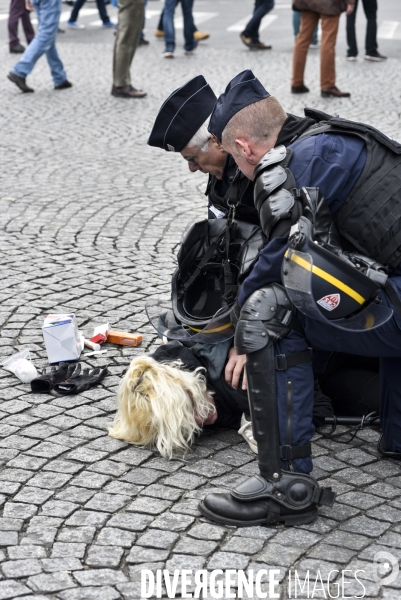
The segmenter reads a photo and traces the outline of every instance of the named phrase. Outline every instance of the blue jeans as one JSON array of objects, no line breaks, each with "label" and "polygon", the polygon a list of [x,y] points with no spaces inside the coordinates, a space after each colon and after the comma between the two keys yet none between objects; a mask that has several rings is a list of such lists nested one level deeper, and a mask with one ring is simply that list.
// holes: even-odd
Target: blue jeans
[{"label": "blue jeans", "polygon": [[[172,53],[175,49],[174,13],[177,4],[177,0],[166,0],[165,2],[163,23],[165,43],[165,50]],[[193,0],[181,0],[181,4],[184,24],[184,47],[185,51],[193,50],[197,44],[193,36],[195,30],[192,12]]]},{"label": "blue jeans", "polygon": [[269,12],[274,8],[274,0],[255,0],[255,5],[253,15],[251,19],[246,26],[242,34],[246,37],[251,38],[253,42],[259,42],[259,29],[262,18]]},{"label": "blue jeans", "polygon": [[68,79],[62,63],[57,52],[55,43],[61,10],[61,0],[32,0],[33,6],[37,14],[38,20],[38,32],[23,54],[19,62],[16,63],[12,69],[13,73],[20,77],[25,77],[31,73],[38,59],[45,53],[50,68],[52,77],[55,85],[59,85]]},{"label": "blue jeans", "polygon": [[[377,53],[377,0],[362,0],[363,7],[367,21],[367,25],[365,41],[365,45],[366,55],[373,56]],[[356,15],[358,4],[358,0],[356,0],[354,10],[350,15],[346,17],[346,28],[348,48],[347,56],[357,56],[358,52],[355,28]]]},{"label": "blue jeans", "polygon": [[[301,17],[301,11],[293,10],[293,24],[294,36],[296,37],[298,34],[300,29]],[[318,42],[318,27],[316,27],[313,33],[312,42],[315,46]]]},{"label": "blue jeans", "polygon": [[[105,0],[96,0],[97,7],[98,9],[99,15],[103,23],[108,23],[110,20],[109,16],[106,10]],[[77,18],[78,18],[79,12],[86,0],[77,0],[74,4],[73,9],[70,16],[69,21],[76,22]]]}]

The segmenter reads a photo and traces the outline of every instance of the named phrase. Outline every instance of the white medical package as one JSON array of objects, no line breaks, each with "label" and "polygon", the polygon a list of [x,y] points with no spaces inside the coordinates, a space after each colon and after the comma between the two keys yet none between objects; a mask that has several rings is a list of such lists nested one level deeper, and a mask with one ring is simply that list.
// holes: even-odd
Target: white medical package
[{"label": "white medical package", "polygon": [[74,314],[52,314],[45,317],[42,331],[48,358],[50,364],[67,361],[71,361],[79,359],[82,349],[81,337],[79,332],[76,319]]}]

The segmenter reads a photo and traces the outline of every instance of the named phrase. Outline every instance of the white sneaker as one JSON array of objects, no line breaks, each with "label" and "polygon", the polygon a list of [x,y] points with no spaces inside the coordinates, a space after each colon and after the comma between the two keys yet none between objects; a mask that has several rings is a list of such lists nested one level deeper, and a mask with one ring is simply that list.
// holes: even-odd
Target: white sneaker
[{"label": "white sneaker", "polygon": [[316,43],[311,43],[309,46],[310,49],[319,49],[320,47],[320,43],[318,42]]},{"label": "white sneaker", "polygon": [[162,54],[162,57],[169,59],[175,58],[174,57],[174,53],[170,51],[167,51]]},{"label": "white sneaker", "polygon": [[250,448],[253,452],[257,454],[258,452],[257,442],[255,440],[253,436],[252,426],[252,422],[247,420],[243,414],[241,418],[240,428],[238,432],[244,439],[248,444]]},{"label": "white sneaker", "polygon": [[82,24],[75,21],[68,21],[66,24],[68,28],[75,29],[85,29],[85,25]]}]

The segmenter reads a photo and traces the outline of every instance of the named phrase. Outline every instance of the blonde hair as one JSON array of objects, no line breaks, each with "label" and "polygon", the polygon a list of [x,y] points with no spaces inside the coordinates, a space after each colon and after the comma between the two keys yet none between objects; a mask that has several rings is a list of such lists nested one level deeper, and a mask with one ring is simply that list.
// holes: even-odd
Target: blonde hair
[{"label": "blonde hair", "polygon": [[163,457],[171,459],[177,452],[186,452],[193,442],[196,434],[200,433],[203,428],[195,422],[195,413],[204,421],[212,409],[207,397],[206,381],[201,367],[192,372],[183,370],[181,360],[167,364],[158,362],[151,357],[144,356],[133,359],[119,386],[117,393],[118,409],[113,422],[109,428],[109,436],[139,445],[154,445]]}]

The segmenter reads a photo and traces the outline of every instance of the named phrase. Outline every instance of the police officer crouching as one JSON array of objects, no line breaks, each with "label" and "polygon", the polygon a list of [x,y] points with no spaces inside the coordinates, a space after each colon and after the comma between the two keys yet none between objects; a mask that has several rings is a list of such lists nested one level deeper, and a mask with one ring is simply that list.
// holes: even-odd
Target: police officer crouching
[{"label": "police officer crouching", "polygon": [[243,173],[254,182],[254,200],[267,241],[254,268],[241,287],[233,317],[236,322],[235,342],[238,352],[247,354],[248,393],[254,436],[258,444],[259,475],[248,479],[229,494],[209,494],[200,504],[200,513],[216,522],[235,525],[251,525],[282,522],[291,525],[310,522],[315,516],[319,505],[332,505],[335,496],[330,488],[320,488],[310,475],[312,464],[309,440],[312,436],[313,374],[307,347],[340,352],[345,346],[350,353],[381,357],[381,423],[383,435],[379,450],[384,455],[401,456],[401,389],[399,382],[401,363],[401,146],[367,124],[356,123],[307,109],[305,113],[317,122],[288,145],[277,144],[287,115],[276,98],[271,97],[250,71],[245,71],[232,80],[218,100],[209,124],[209,129],[233,157]]}]

